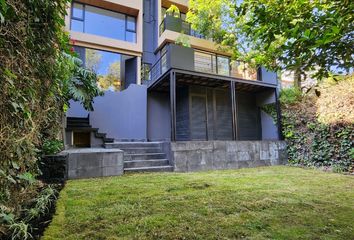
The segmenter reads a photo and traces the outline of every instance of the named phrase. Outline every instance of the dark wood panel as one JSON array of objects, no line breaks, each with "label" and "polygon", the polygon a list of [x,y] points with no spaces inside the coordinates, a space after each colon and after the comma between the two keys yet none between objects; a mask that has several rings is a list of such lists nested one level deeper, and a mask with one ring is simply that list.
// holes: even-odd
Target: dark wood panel
[{"label": "dark wood panel", "polygon": [[191,95],[190,98],[190,124],[191,140],[207,140],[207,131],[206,100],[206,96],[196,95]]},{"label": "dark wood panel", "polygon": [[254,94],[237,93],[236,95],[238,110],[238,118],[239,140],[261,140],[261,134],[260,115],[260,111],[256,104],[256,98]]},{"label": "dark wood panel", "polygon": [[229,91],[221,90],[214,90],[215,100],[215,109],[214,109],[216,117],[215,120],[215,130],[214,139],[217,140],[232,140],[232,115],[231,102],[230,95]]},{"label": "dark wood panel", "polygon": [[177,91],[176,100],[176,139],[180,141],[183,141],[190,140],[189,121],[189,101],[188,86],[184,86],[182,87],[178,87],[176,91]]}]

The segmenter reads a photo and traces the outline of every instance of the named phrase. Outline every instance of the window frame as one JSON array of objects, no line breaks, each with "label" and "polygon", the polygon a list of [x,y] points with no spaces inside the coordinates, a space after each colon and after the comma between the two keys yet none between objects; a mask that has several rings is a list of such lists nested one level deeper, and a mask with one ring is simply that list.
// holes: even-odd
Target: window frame
[{"label": "window frame", "polygon": [[[70,26],[70,32],[72,29],[72,20],[79,21],[83,23],[83,29],[82,33],[86,33],[85,30],[85,22],[86,16],[85,18],[86,12],[86,5],[96,8],[105,10],[121,14],[123,14],[125,23],[124,26],[124,40],[119,39],[115,38],[110,38],[112,39],[133,43],[137,43],[137,17],[132,15],[127,14],[122,12],[114,11],[113,10],[104,8],[89,4],[79,2],[75,1],[72,1],[71,6]],[[82,18],[74,17],[74,4],[78,4],[83,6],[82,7],[83,14]],[[129,17],[134,19],[134,23],[135,29],[133,30],[128,28],[128,19]],[[135,41],[127,41],[127,32],[134,33],[135,33]],[[105,37],[106,36],[96,35],[101,37]]]}]

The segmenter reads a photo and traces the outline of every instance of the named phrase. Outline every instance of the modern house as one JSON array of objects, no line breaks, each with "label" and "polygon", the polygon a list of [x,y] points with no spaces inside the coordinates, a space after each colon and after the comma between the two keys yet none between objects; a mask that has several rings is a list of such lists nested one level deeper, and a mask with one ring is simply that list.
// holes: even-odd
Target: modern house
[{"label": "modern house", "polygon": [[[94,111],[88,113],[78,102],[72,102],[67,115],[66,144],[70,146],[117,148],[124,150],[124,163],[125,171],[170,170],[185,171],[279,164],[285,159],[284,144],[281,140],[277,75],[263,68],[253,69],[243,62],[231,61],[229,52],[223,50],[215,43],[192,29],[185,19],[188,8],[188,0],[74,0],[68,12],[66,23],[74,48],[86,66],[97,73],[99,87],[105,91],[105,96],[95,98]],[[175,44],[182,31],[188,37],[191,47],[185,47]],[[180,9],[180,16],[171,16],[165,13],[172,3]],[[263,110],[263,106],[269,104],[273,106],[277,114],[275,119]]]}]

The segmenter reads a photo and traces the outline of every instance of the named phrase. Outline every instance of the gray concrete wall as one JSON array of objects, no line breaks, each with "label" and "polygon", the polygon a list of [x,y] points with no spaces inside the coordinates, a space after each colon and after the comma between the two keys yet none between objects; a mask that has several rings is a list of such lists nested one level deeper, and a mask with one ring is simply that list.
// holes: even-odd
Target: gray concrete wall
[{"label": "gray concrete wall", "polygon": [[173,44],[169,44],[168,63],[168,68],[174,68],[194,71],[195,69],[194,64],[194,49],[192,48],[185,47],[178,45]]},{"label": "gray concrete wall", "polygon": [[[262,134],[262,140],[279,140],[278,129],[272,117],[268,114],[263,111],[261,111],[260,118],[261,118]],[[276,99],[275,96],[274,90],[269,90],[257,94],[257,104],[260,108],[263,105],[274,103]]]},{"label": "gray concrete wall", "polygon": [[147,90],[146,86],[142,85],[131,84],[127,89],[120,92],[115,92],[107,91],[103,97],[95,97],[93,106],[95,111],[89,112],[85,111],[79,103],[71,101],[70,108],[67,113],[67,117],[87,117],[87,114],[90,113],[90,123],[93,128],[99,128],[99,132],[103,133],[107,133],[107,137],[113,138],[117,140],[147,140],[147,135],[146,131],[147,127]]},{"label": "gray concrete wall", "polygon": [[174,166],[174,170],[178,172],[187,172],[207,170],[230,169],[235,169],[247,167],[267,166],[284,164],[287,162],[286,149],[286,145],[284,141],[189,141],[185,142],[171,142],[171,161]]},{"label": "gray concrete wall", "polygon": [[169,141],[171,134],[171,126],[170,107],[169,94],[161,92],[149,92],[147,99],[148,110],[147,117],[147,136],[149,141]]},{"label": "gray concrete wall", "polygon": [[68,179],[89,178],[94,177],[117,176],[123,174],[124,168],[123,151],[116,149],[90,148],[83,149],[74,149],[63,151],[61,155],[67,155],[68,171]]},{"label": "gray concrete wall", "polygon": [[269,71],[263,67],[261,67],[261,71],[262,79],[263,82],[272,84],[276,84],[278,83],[277,78],[277,74],[274,72]]},{"label": "gray concrete wall", "polygon": [[157,19],[159,7],[158,6],[158,1],[154,0],[143,0],[143,10],[144,14],[143,23],[143,54],[142,59],[143,63],[147,63],[152,64],[156,61],[157,58],[154,53],[155,49],[157,48],[159,32],[159,28]]}]

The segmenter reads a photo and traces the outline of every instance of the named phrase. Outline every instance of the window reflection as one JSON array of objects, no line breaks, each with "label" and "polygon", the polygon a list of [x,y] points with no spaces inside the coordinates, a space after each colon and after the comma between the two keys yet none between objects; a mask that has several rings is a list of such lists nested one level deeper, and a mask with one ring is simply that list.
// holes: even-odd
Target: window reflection
[{"label": "window reflection", "polygon": [[237,61],[233,61],[228,57],[206,52],[201,51],[196,49],[194,52],[195,61],[194,59],[195,66],[195,70],[201,72],[212,73],[227,76],[249,80],[257,80],[257,68],[252,67],[248,64],[243,62]]},{"label": "window reflection", "polygon": [[225,57],[218,56],[217,58],[218,66],[218,74],[228,76],[230,75],[230,67],[229,58]]},{"label": "window reflection", "polygon": [[136,42],[136,18],[125,14],[104,9],[84,4],[78,3],[73,3],[72,7],[71,26],[71,30],[75,31],[88,33],[110,38],[131,42]]},{"label": "window reflection", "polygon": [[75,46],[74,48],[84,63],[85,67],[89,69],[97,74],[98,84],[101,90],[108,91],[119,91],[124,89],[124,80],[123,69],[125,64],[125,60],[131,58],[131,57],[123,55],[116,53],[98,50],[80,47]]},{"label": "window reflection", "polygon": [[231,65],[231,76],[233,77],[245,79],[250,80],[257,80],[257,69],[252,67],[248,64],[243,62],[237,61],[233,61]]},{"label": "window reflection", "polygon": [[198,51],[195,51],[195,70],[203,72],[212,73],[216,73],[216,56],[214,55]]}]

